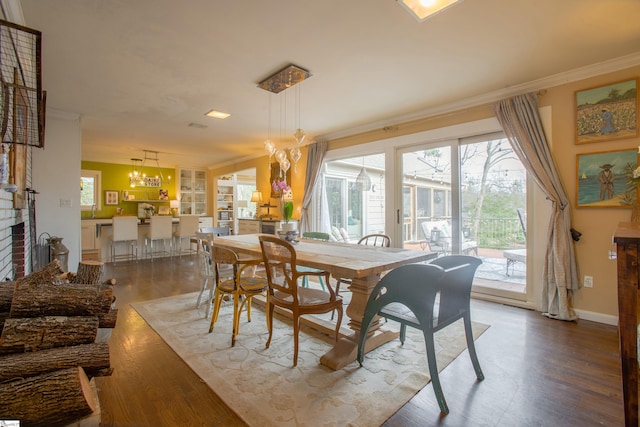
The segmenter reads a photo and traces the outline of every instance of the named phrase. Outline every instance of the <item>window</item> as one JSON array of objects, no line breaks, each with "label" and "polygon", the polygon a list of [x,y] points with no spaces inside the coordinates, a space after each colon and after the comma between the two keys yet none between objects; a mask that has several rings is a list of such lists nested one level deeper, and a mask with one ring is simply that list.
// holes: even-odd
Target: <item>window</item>
[{"label": "window", "polygon": [[101,171],[89,170],[81,170],[81,187],[80,206],[81,210],[101,210]]}]

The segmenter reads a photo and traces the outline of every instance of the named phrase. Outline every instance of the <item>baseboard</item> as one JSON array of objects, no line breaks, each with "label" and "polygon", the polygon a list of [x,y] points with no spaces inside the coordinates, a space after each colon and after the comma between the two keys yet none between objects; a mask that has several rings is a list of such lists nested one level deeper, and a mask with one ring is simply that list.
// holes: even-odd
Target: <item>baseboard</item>
[{"label": "baseboard", "polygon": [[618,325],[618,316],[608,315],[601,313],[583,310],[575,309],[575,311],[579,318],[583,320],[587,320],[605,324],[616,326]]}]

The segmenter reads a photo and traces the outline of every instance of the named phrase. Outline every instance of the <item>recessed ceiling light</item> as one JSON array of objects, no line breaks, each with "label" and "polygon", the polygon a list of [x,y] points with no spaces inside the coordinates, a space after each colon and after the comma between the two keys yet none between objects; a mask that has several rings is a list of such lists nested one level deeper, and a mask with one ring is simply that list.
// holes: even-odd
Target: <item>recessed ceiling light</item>
[{"label": "recessed ceiling light", "polygon": [[207,115],[207,116],[220,119],[225,119],[230,116],[230,114],[221,112],[216,110],[212,110],[205,114]]},{"label": "recessed ceiling light", "polygon": [[419,22],[423,22],[428,18],[445,9],[455,4],[464,1],[462,0],[398,0],[396,1],[414,16]]}]

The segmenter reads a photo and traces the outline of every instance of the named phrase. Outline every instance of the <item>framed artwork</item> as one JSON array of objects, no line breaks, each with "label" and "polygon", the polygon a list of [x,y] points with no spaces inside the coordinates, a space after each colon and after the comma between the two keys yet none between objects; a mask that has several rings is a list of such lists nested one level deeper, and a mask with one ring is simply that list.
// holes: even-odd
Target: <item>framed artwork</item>
[{"label": "framed artwork", "polygon": [[576,144],[596,142],[625,138],[632,138],[638,135],[637,112],[638,108],[637,79],[620,82],[576,92],[575,96],[576,116]]},{"label": "framed artwork", "polygon": [[630,180],[634,171],[638,166],[638,149],[613,151],[577,155],[577,167],[576,204],[578,208],[631,208],[636,203],[637,185]]},{"label": "framed artwork", "polygon": [[107,190],[106,192],[105,190],[105,205],[118,205],[119,203],[119,193],[120,192],[116,191]]},{"label": "framed artwork", "polygon": [[[271,193],[271,198],[280,198],[280,192],[274,192],[271,185],[274,181],[279,180],[284,180],[285,178],[283,173],[278,162],[273,162],[275,163],[271,163],[270,181]],[[291,168],[289,168],[286,173],[286,182],[291,185]]]}]

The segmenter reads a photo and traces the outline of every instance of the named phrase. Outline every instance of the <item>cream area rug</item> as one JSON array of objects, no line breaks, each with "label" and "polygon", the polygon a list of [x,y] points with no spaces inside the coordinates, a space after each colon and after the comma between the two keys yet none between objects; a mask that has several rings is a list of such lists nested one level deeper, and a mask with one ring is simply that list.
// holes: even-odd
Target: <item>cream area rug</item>
[{"label": "cream area rug", "polygon": [[[406,342],[402,347],[398,339],[366,354],[363,368],[356,361],[335,372],[319,364],[320,356],[330,349],[333,339],[303,327],[300,334],[298,367],[292,367],[293,345],[292,328],[288,322],[279,317],[274,318],[273,338],[269,349],[264,348],[268,335],[264,312],[255,305],[252,310],[252,321],[248,323],[244,312],[235,347],[231,347],[232,306],[225,302],[212,334],[208,333],[209,319],[205,319],[205,308],[195,309],[197,292],[138,303],[131,304],[145,320],[223,401],[251,426],[376,426],[383,423],[430,381],[423,336],[420,331],[408,328]],[[441,370],[466,349],[463,325],[461,320],[436,334],[438,368]],[[475,322],[473,328],[476,338],[489,327]],[[470,362],[468,381],[476,379]],[[388,321],[387,327],[399,326]]]}]

